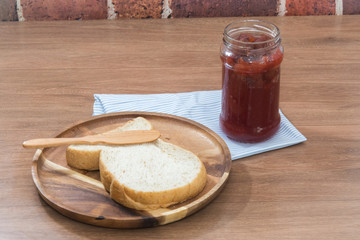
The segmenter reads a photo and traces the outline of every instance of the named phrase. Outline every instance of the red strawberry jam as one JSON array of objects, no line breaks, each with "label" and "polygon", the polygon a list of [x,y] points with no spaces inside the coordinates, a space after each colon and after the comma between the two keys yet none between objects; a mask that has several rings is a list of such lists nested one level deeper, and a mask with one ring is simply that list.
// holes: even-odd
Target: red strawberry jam
[{"label": "red strawberry jam", "polygon": [[244,32],[240,31],[231,35],[230,44],[226,45],[226,37],[224,33],[224,45],[221,52],[222,68],[222,109],[220,117],[220,125],[222,129],[228,137],[237,141],[246,142],[257,142],[265,140],[272,136],[279,128],[280,123],[279,104],[280,76],[280,67],[283,57],[283,50],[280,44],[280,40],[275,39],[272,35],[254,31]]}]

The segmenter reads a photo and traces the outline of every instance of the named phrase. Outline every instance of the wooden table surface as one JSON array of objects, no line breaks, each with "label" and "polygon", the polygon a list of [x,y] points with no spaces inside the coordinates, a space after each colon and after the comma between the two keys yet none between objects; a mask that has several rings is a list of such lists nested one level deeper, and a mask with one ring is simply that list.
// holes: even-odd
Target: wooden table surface
[{"label": "wooden table surface", "polygon": [[1,158],[0,179],[0,239],[102,239],[107,238],[148,239],[359,239],[360,231],[360,16],[323,16],[318,17],[277,17],[263,18],[278,25],[282,33],[285,56],[282,66],[280,107],[287,117],[308,140],[302,144],[233,161],[233,165],[228,182],[219,196],[207,206],[192,216],[171,224],[153,228],[129,230],[101,228],[77,222],[61,215],[46,204],[39,195],[31,177],[31,167],[34,150],[22,149],[22,141],[32,138],[53,136],[78,121],[87,119],[92,115],[93,93],[164,93],[221,89],[221,65],[219,57],[219,48],[224,27],[236,18],[101,21],[15,22],[0,23],[0,154]]}]

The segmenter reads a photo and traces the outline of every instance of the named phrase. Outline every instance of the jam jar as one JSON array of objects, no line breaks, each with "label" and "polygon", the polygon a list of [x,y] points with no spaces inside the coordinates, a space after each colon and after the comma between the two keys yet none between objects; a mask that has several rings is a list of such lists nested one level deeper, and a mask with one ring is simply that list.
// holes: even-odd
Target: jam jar
[{"label": "jam jar", "polygon": [[224,133],[231,139],[242,142],[259,142],[267,139],[277,132],[280,125],[279,102],[280,78],[280,67],[283,57],[283,48],[281,44],[280,32],[277,26],[268,22],[257,20],[242,20],[230,24],[225,28],[223,36],[223,43],[221,46],[222,76],[222,107],[220,117],[220,125]]}]

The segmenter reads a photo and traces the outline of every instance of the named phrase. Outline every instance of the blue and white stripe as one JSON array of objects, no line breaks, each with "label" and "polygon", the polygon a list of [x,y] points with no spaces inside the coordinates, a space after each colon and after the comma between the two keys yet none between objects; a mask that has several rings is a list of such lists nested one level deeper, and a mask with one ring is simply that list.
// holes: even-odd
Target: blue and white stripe
[{"label": "blue and white stripe", "polygon": [[221,90],[214,91],[204,91],[168,94],[150,94],[146,95],[130,94],[112,95],[114,94],[94,94],[95,100],[93,110],[93,116],[106,113],[126,111],[144,111],[170,114],[190,119],[200,123],[211,129],[221,137],[222,137],[229,147],[231,154],[233,160],[272,150],[278,149],[300,143],[307,140],[289,121],[280,110],[281,118],[280,130],[269,140],[259,143],[240,143],[229,139],[221,130],[219,126],[219,116],[221,109]]}]

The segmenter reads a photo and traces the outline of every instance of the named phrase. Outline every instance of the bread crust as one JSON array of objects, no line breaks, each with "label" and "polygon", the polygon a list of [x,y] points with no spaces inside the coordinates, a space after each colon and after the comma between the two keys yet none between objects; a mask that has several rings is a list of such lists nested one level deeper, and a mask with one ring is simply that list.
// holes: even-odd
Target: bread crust
[{"label": "bread crust", "polygon": [[105,164],[101,161],[99,161],[100,179],[104,186],[106,190],[106,191],[110,192],[110,187],[113,180],[114,179],[115,179],[114,175],[108,170]]},{"label": "bread crust", "polygon": [[66,156],[67,164],[72,167],[79,169],[82,169],[91,171],[95,170],[99,170],[99,160],[101,149],[95,150],[81,150],[69,147],[68,147],[66,151]]},{"label": "bread crust", "polygon": [[[201,170],[196,178],[190,183],[181,187],[165,191],[151,192],[147,192],[137,191],[126,186],[115,179],[111,173],[101,172],[101,175],[106,173],[109,178],[102,178],[105,182],[103,182],[104,185],[110,186],[110,197],[117,202],[124,206],[138,210],[151,210],[156,209],[161,207],[164,208],[185,201],[194,197],[202,191],[206,184],[206,172],[205,168],[202,163]],[[107,182],[110,179],[111,183]]]},{"label": "bread crust", "polygon": [[[156,191],[148,192],[135,190],[118,181],[112,172],[111,173],[102,159],[102,151],[105,152],[108,146],[104,145],[97,148],[84,150],[84,149],[68,146],[66,153],[66,157],[68,165],[75,168],[89,170],[100,170],[100,178],[106,190],[110,193],[110,197],[117,202],[129,208],[140,210],[152,210],[162,207],[164,208],[187,200],[194,197],[200,193],[206,185],[207,175],[204,165],[198,157],[192,153],[191,154],[201,163],[200,170],[196,177],[189,183],[183,186],[164,191]],[[163,141],[159,139],[153,143],[165,151],[168,150],[181,149],[186,152],[190,152],[180,147]],[[125,125],[108,132],[122,131],[131,130],[134,126],[136,124],[135,119],[128,121]],[[140,117],[139,121],[143,121],[143,123],[147,129],[154,129],[146,119]]]},{"label": "bread crust", "polygon": [[[107,146],[105,145],[98,145],[94,146],[94,149],[81,150],[70,145],[66,150],[66,160],[68,165],[74,168],[92,171],[99,170],[99,159],[101,150]],[[144,129],[152,130],[153,128],[150,122],[148,122],[144,117],[139,117],[134,119],[130,120],[121,126],[104,133],[104,134],[117,132],[129,130],[132,130],[134,125],[136,125],[139,121],[146,126],[144,126]]]},{"label": "bread crust", "polygon": [[201,163],[199,174],[193,180],[193,181],[183,186],[176,188],[164,191],[147,192],[135,190],[119,182],[111,172],[107,168],[100,155],[100,174],[101,180],[107,191],[110,192],[110,197],[115,201],[126,207],[138,210],[152,210],[160,208],[160,207],[165,208],[175,204],[183,202],[198,195],[205,187],[207,179],[206,169],[200,159],[197,160]]}]

